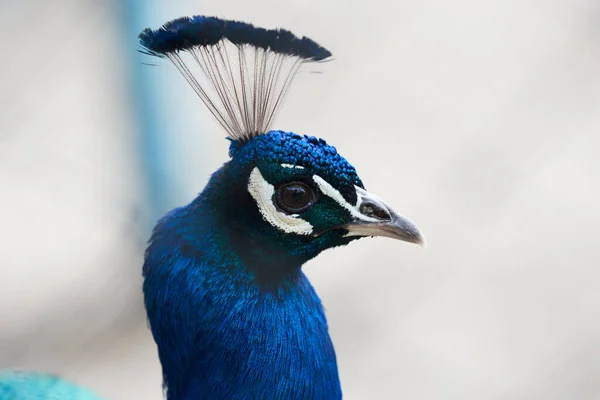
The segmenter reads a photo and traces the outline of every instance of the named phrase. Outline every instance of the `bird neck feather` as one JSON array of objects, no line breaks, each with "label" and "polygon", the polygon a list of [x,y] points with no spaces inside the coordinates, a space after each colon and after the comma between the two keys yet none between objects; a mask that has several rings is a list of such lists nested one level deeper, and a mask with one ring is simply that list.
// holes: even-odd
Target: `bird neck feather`
[{"label": "bird neck feather", "polygon": [[158,348],[163,370],[164,383],[169,400],[205,398],[316,399],[336,399],[341,397],[335,354],[321,303],[309,281],[300,269],[301,261],[292,257],[269,258],[264,262],[259,262],[261,252],[251,250],[235,226],[228,226],[222,214],[216,187],[221,183],[223,170],[214,174],[206,189],[194,202],[167,215],[156,227],[144,263],[144,292],[149,321]]}]

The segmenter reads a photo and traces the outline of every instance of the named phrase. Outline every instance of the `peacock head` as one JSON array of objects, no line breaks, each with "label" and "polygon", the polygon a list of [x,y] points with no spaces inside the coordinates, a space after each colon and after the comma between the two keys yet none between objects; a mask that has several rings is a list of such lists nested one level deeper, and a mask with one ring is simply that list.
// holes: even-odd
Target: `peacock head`
[{"label": "peacock head", "polygon": [[251,240],[240,240],[243,244],[261,247],[268,246],[270,251],[260,253],[279,254],[284,252],[302,260],[310,259],[325,249],[346,244],[355,239],[370,236],[383,236],[424,245],[424,237],[412,222],[398,213],[376,196],[367,191],[355,169],[334,147],[315,137],[280,131],[271,131],[246,141],[232,141],[230,148],[231,160],[227,166],[227,178],[220,181],[228,195],[220,198],[232,230]]},{"label": "peacock head", "polygon": [[[147,29],[140,34],[140,41],[145,53],[172,61],[226,132],[231,141],[230,152],[231,159],[218,173],[218,184],[209,184],[208,188],[215,203],[213,209],[225,217],[220,221],[227,226],[239,253],[258,257],[263,264],[268,256],[277,261],[288,254],[302,262],[315,256],[325,249],[346,244],[358,238],[370,236],[384,236],[424,245],[424,237],[413,223],[396,212],[379,198],[366,190],[354,167],[324,140],[270,129],[295,75],[304,64],[326,62],[332,53],[306,37],[297,37],[285,29],[262,29],[246,23],[210,17],[198,16],[174,20],[155,30]],[[185,54],[192,62],[187,64],[184,60]]]}]

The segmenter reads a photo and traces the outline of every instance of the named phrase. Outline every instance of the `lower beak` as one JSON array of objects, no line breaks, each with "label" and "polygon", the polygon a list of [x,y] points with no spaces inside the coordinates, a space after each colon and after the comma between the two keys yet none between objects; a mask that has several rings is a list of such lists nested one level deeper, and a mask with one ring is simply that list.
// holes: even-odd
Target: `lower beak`
[{"label": "lower beak", "polygon": [[342,227],[348,232],[345,236],[376,236],[387,237],[417,244],[426,248],[426,241],[424,236],[416,225],[407,218],[397,213],[376,196],[369,193],[363,189],[356,187],[358,198],[357,207],[358,215],[349,223]]}]

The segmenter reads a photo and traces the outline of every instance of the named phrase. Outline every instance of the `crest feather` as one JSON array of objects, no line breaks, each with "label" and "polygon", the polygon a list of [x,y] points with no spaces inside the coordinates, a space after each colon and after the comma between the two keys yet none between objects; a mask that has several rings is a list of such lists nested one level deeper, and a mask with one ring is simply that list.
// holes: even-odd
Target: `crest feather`
[{"label": "crest feather", "polygon": [[[248,23],[203,16],[180,18],[169,22],[156,30],[146,29],[140,33],[139,38],[144,53],[168,59],[174,64],[227,133],[234,140],[243,142],[269,131],[289,89],[291,82],[302,65],[311,62],[323,62],[331,57],[331,53],[309,38],[296,36],[286,29],[267,29],[256,27]],[[194,61],[186,64],[182,56]]]}]

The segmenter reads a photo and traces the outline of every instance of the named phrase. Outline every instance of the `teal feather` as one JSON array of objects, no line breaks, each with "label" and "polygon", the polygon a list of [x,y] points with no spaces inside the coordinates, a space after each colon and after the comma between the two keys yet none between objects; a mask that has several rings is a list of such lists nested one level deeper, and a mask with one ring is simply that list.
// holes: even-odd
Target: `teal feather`
[{"label": "teal feather", "polygon": [[21,372],[6,370],[0,372],[0,399],[5,400],[103,400],[87,389],[80,387],[57,376],[32,372]]}]

